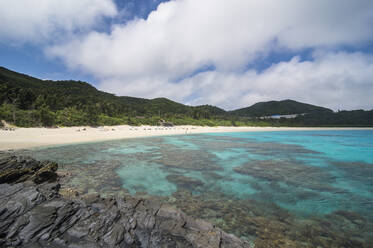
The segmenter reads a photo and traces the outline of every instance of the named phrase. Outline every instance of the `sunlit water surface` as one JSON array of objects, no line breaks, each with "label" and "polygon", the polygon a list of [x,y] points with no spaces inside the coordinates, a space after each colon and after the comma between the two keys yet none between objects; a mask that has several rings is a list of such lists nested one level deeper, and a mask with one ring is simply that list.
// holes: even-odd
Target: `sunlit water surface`
[{"label": "sunlit water surface", "polygon": [[153,197],[175,205],[191,215],[209,220],[225,230],[252,241],[258,247],[268,247],[269,242],[276,242],[283,247],[372,247],[373,199],[373,130],[354,130],[352,131],[297,131],[228,133],[168,136],[72,145],[30,150],[25,152],[41,160],[52,160],[61,164],[59,172],[71,174],[63,186],[75,189],[81,193],[99,193],[103,195],[115,195],[136,194],[145,197]]}]

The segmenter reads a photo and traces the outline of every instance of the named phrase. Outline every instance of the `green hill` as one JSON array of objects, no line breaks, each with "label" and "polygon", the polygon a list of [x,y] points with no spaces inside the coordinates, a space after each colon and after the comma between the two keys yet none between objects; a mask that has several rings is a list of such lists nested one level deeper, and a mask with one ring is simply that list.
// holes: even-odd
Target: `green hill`
[{"label": "green hill", "polygon": [[301,103],[296,101],[290,100],[284,100],[282,101],[278,101],[260,102],[253,105],[249,107],[236,110],[230,112],[231,114],[240,116],[253,117],[269,116],[276,115],[281,115],[300,114],[316,112],[334,112],[331,110],[326,108],[313,105],[309,104]]},{"label": "green hill", "polygon": [[[217,115],[223,115],[227,112],[217,107],[207,105],[194,107],[175,102],[166,98],[147,99],[124,96],[119,97],[112,94],[100,91],[94,87],[87,83],[79,81],[58,81],[42,80],[9,70],[0,66],[0,105],[5,103],[19,110],[17,115],[22,116],[22,111],[33,111],[30,115],[30,119],[35,120],[29,125],[36,125],[42,121],[36,110],[43,108],[47,111],[55,113],[60,115],[60,119],[65,115],[69,115],[64,119],[76,119],[70,122],[71,125],[88,124],[96,124],[98,117],[94,115],[102,116],[107,122],[98,124],[116,124],[123,123],[124,118],[129,123],[135,124],[140,121],[135,117],[147,118],[149,122],[143,124],[154,124],[158,121],[155,116],[159,119],[164,118],[191,118],[195,119],[208,118],[213,118]],[[12,113],[16,111],[8,109],[7,114],[3,114],[2,118],[15,122],[19,125],[24,125],[31,120],[20,121],[23,118],[13,118]],[[56,122],[65,125],[69,125],[67,121]],[[82,118],[74,118],[70,115],[77,117],[80,113]]]},{"label": "green hill", "polygon": [[[205,125],[213,126],[220,125],[228,126],[235,125],[242,126],[246,125],[285,126],[373,126],[373,111],[342,111],[335,113],[330,109],[298,102],[291,100],[263,102],[255,104],[249,107],[228,112],[215,106],[208,105],[190,106],[175,102],[166,98],[147,99],[125,96],[118,96],[98,90],[86,82],[68,80],[59,81],[42,80],[19,73],[0,67],[0,120],[4,120],[18,126],[57,126],[100,125],[117,125],[122,124],[139,125],[143,124],[152,125],[157,125],[159,120],[163,119],[176,124]],[[292,119],[263,120],[256,117],[276,115],[299,114],[308,113]]]}]

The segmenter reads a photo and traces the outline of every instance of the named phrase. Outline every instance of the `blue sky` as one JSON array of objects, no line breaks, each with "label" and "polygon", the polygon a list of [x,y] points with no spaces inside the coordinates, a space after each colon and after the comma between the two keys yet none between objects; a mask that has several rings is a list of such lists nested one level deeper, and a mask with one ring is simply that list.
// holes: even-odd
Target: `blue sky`
[{"label": "blue sky", "polygon": [[[22,43],[20,44],[7,40],[2,41],[0,37],[0,66],[36,77],[43,79],[61,80],[70,79],[86,81],[92,84],[96,85],[97,81],[94,76],[77,70],[69,70],[61,60],[47,58],[44,54],[44,48],[45,44]],[[146,18],[148,14],[156,8],[160,2],[165,2],[167,1],[153,0],[131,0],[127,1],[116,0],[115,3],[118,9],[118,12],[123,12],[116,18],[105,18],[104,23],[95,29],[105,32],[110,32],[111,26],[112,24],[125,23],[135,18]]]},{"label": "blue sky", "polygon": [[292,99],[337,109],[373,109],[373,28],[373,2],[369,0],[335,0],[323,1],[269,0],[265,1],[253,0],[176,0],[172,1],[144,0],[115,1],[111,0],[62,0],[5,0],[0,2],[0,66],[40,78],[58,80],[71,79],[87,81],[102,90],[116,94],[150,98],[165,97],[191,105],[210,104],[229,109],[244,107],[260,101]]}]

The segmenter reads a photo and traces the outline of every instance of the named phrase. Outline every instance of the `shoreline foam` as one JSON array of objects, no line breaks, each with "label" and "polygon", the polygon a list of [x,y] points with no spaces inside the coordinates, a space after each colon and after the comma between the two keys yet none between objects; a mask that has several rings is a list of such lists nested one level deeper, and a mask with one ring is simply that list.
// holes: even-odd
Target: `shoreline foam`
[{"label": "shoreline foam", "polygon": [[156,126],[141,126],[137,127],[125,125],[120,126],[100,127],[96,128],[90,127],[74,127],[52,128],[18,128],[14,131],[8,131],[0,130],[0,150],[11,150],[26,149],[40,147],[72,144],[104,141],[134,138],[149,137],[169,135],[196,134],[203,133],[238,132],[252,132],[275,131],[296,131],[335,130],[373,130],[373,128],[318,128],[296,127],[213,127],[191,126],[158,127]]}]

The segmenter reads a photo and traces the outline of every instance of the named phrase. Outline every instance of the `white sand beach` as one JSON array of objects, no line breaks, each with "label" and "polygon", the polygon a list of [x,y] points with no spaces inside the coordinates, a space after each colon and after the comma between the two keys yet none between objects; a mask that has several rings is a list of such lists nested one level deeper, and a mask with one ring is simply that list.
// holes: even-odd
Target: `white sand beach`
[{"label": "white sand beach", "polygon": [[24,149],[36,147],[49,146],[68,144],[103,141],[120,139],[169,135],[187,134],[208,133],[231,132],[246,132],[269,131],[313,130],[358,129],[360,128],[300,128],[278,127],[213,127],[191,126],[160,127],[152,126],[142,126],[136,127],[124,125],[120,126],[100,127],[74,127],[52,128],[17,128],[13,131],[0,130],[0,150],[9,150]]}]

